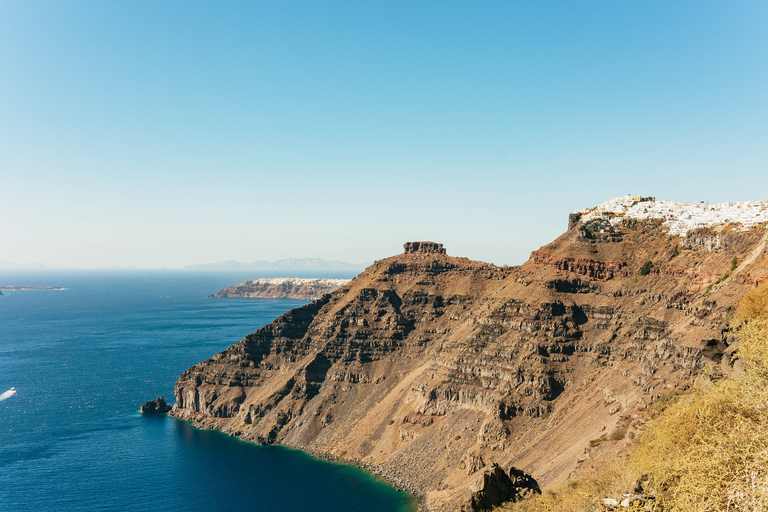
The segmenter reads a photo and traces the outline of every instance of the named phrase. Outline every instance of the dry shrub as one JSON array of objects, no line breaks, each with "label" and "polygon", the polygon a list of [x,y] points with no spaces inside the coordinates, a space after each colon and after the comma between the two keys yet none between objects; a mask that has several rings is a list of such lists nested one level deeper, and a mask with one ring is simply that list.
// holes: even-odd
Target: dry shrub
[{"label": "dry shrub", "polygon": [[741,300],[735,315],[737,319],[743,322],[752,319],[757,319],[768,320],[768,280],[746,294]]},{"label": "dry shrub", "polygon": [[641,439],[640,448],[633,454],[632,463],[638,470],[652,474],[658,504],[666,511],[768,510],[768,322],[754,319],[742,328],[739,354],[744,364],[745,372],[719,382],[705,389],[699,389],[689,397],[668,408],[650,424]]},{"label": "dry shrub", "polygon": [[610,440],[614,441],[618,441],[622,440],[626,437],[627,431],[627,427],[618,427],[613,431],[609,437]]},{"label": "dry shrub", "polygon": [[620,495],[633,487],[636,477],[631,469],[623,459],[603,468],[586,478],[569,480],[552,490],[546,490],[543,494],[515,503],[507,503],[496,509],[496,512],[572,512],[593,511],[602,504],[602,499],[607,496]]}]

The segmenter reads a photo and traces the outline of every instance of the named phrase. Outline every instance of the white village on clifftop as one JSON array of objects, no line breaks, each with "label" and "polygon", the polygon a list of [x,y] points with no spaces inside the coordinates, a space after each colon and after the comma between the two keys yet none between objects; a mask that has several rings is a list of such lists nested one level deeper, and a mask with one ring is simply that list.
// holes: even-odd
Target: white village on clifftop
[{"label": "white village on clifftop", "polygon": [[702,202],[688,204],[681,202],[627,195],[611,199],[593,208],[589,208],[576,212],[582,214],[581,220],[585,222],[600,219],[607,215],[609,223],[615,226],[621,222],[622,218],[645,219],[660,219],[672,235],[686,236],[690,230],[730,224],[737,224],[736,230],[746,230],[764,222],[768,222],[768,201],[750,201],[717,203],[711,204]]},{"label": "white village on clifftop", "polygon": [[277,285],[300,286],[307,286],[311,285],[318,286],[333,286],[340,287],[348,283],[350,279],[311,278],[295,278],[281,277],[279,278],[262,278],[252,281],[247,281],[242,284],[246,284]]}]

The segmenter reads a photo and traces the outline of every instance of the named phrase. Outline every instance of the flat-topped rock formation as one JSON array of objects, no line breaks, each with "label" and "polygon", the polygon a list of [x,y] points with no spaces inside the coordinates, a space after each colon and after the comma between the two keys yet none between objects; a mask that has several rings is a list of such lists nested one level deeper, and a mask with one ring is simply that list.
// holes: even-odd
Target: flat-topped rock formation
[{"label": "flat-topped rock formation", "polygon": [[512,466],[531,475],[542,488],[558,483],[579,469],[592,452],[590,441],[604,437],[666,392],[688,388],[705,364],[727,364],[727,344],[718,327],[742,295],[768,276],[768,233],[762,225],[740,231],[701,227],[684,237],[672,234],[661,219],[628,217],[626,222],[613,223],[583,214],[570,217],[569,230],[551,243],[533,252],[529,261],[518,267],[504,267],[447,255],[439,243],[406,243],[404,253],[376,262],[344,287],[282,317],[182,374],[175,386],[176,404],[171,415],[191,420],[200,428],[213,428],[260,443],[286,445],[337,458],[360,461],[388,480],[424,495],[424,504],[431,512],[491,505],[476,483],[491,471]]},{"label": "flat-topped rock formation", "polygon": [[412,254],[416,253],[429,254],[447,254],[441,243],[423,241],[421,242],[408,242],[404,244],[404,254]]},{"label": "flat-topped rock formation", "polygon": [[238,285],[225,288],[208,297],[211,298],[219,298],[223,297],[238,298],[282,298],[306,300],[315,300],[326,294],[331,293],[348,283],[350,279],[302,278],[262,278],[254,281],[246,281]]}]

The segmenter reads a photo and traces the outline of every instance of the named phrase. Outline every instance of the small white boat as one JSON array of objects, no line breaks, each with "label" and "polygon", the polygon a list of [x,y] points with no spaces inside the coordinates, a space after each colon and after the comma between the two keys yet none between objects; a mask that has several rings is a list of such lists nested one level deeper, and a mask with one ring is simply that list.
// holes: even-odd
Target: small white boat
[{"label": "small white boat", "polygon": [[18,393],[15,391],[15,387],[11,387],[10,390],[7,391],[0,394],[0,401],[3,401]]}]

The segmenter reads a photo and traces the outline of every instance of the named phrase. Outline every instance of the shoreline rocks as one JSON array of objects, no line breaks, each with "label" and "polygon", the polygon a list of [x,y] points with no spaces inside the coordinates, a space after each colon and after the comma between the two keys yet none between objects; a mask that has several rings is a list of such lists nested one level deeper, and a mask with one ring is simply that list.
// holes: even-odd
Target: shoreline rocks
[{"label": "shoreline rocks", "polygon": [[289,448],[298,449],[315,458],[339,464],[354,466],[367,471],[372,475],[399,491],[406,492],[414,496],[418,501],[418,510],[421,512],[428,512],[426,505],[426,493],[413,483],[402,477],[395,474],[379,465],[367,463],[357,458],[346,458],[337,456],[325,451],[316,448],[305,446],[301,446],[297,447],[287,446]]},{"label": "shoreline rocks", "polygon": [[146,414],[163,414],[172,410],[172,406],[166,403],[163,397],[158,397],[157,399],[151,400],[147,402],[140,407],[140,412]]},{"label": "shoreline rocks", "polygon": [[464,502],[461,508],[461,512],[473,512],[490,509],[509,501],[515,502],[537,494],[542,494],[539,486],[535,479],[530,475],[512,466],[506,473],[498,464],[494,463],[482,471],[465,495]]}]

